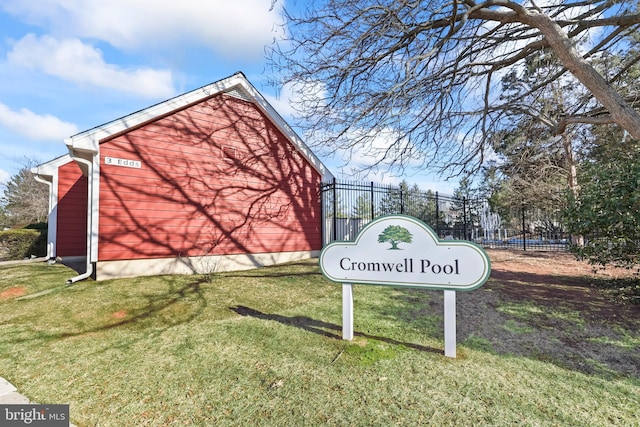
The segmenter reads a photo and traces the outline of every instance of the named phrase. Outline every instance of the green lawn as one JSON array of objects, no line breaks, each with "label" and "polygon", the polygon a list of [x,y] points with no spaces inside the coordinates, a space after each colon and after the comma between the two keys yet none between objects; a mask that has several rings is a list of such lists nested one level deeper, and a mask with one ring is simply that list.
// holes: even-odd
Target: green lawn
[{"label": "green lawn", "polygon": [[637,325],[593,321],[589,313],[557,307],[545,311],[544,301],[512,299],[499,292],[504,285],[492,279],[480,289],[458,295],[458,358],[452,359],[443,356],[442,292],[357,285],[354,290],[356,340],[349,342],[341,340],[341,286],[329,282],[318,272],[317,260],[246,272],[217,274],[210,280],[202,276],[168,276],[96,282],[89,280],[65,287],[64,282],[75,273],[60,265],[35,264],[0,267],[0,373],[34,402],[70,404],[72,422],[80,426],[209,425],[347,425],[522,426],[573,425],[578,426],[637,425],[640,411],[640,379],[637,375],[640,340]]}]

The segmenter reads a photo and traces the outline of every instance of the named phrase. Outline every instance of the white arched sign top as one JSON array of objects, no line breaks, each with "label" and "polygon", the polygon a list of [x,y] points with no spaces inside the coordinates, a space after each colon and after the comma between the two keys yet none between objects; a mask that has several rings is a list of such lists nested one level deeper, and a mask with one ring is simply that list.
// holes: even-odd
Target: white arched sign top
[{"label": "white arched sign top", "polygon": [[331,243],[324,248],[320,256],[320,268],[327,277],[334,282],[429,288],[433,289],[466,291],[478,288],[488,280],[491,268],[489,258],[481,247],[468,241],[440,240],[429,226],[415,218],[402,215],[393,215],[381,217],[369,223],[363,228],[354,241]]}]

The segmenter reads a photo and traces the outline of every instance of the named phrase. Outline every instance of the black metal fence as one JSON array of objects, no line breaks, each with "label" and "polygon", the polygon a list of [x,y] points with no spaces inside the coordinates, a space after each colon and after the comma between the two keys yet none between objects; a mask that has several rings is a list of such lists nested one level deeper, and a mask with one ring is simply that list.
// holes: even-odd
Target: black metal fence
[{"label": "black metal fence", "polygon": [[363,226],[377,217],[390,214],[404,214],[417,217],[430,226],[441,239],[469,240],[488,248],[513,248],[525,250],[566,250],[571,240],[562,223],[559,208],[551,206],[537,207],[525,203],[495,212],[486,199],[460,199],[415,187],[406,187],[332,180],[332,182],[322,184],[323,230],[324,244],[334,241],[354,239]]}]

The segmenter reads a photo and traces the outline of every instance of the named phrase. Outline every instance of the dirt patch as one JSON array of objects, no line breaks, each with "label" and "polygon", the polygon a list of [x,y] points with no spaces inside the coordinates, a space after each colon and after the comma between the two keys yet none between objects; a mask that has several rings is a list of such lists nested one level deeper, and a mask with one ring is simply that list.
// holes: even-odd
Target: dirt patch
[{"label": "dirt patch", "polygon": [[[598,285],[606,279],[629,277],[632,273],[623,269],[609,269],[597,272],[586,263],[577,261],[571,254],[555,252],[517,252],[488,250],[493,267],[491,277],[485,285],[471,292],[457,292],[457,342],[470,347],[505,354],[529,357],[554,363],[563,367],[583,372],[610,376],[625,375],[640,377],[640,306],[617,301]],[[431,294],[429,302],[413,312],[412,316],[427,316],[442,312],[442,291]]]},{"label": "dirt patch", "polygon": [[12,287],[5,290],[0,293],[0,300],[2,300],[19,297],[24,295],[27,293],[26,292],[25,288],[21,287]]},{"label": "dirt patch", "polygon": [[640,376],[640,336],[637,331],[640,324],[640,306],[620,303],[612,299],[596,285],[599,281],[630,276],[630,271],[622,269],[611,269],[596,271],[586,263],[577,261],[571,254],[555,252],[522,252],[488,251],[492,264],[492,273],[489,282],[477,291],[460,294],[458,307],[460,339],[487,345],[497,352],[532,357],[584,372],[612,375],[618,374]]},{"label": "dirt patch", "polygon": [[544,305],[551,308],[579,311],[592,319],[614,324],[626,328],[634,328],[640,324],[640,306],[622,303],[611,298],[598,284],[613,279],[629,278],[633,273],[626,269],[612,268],[598,270],[584,262],[577,261],[571,254],[560,252],[512,252],[488,251],[492,264],[491,284],[494,289],[499,289],[504,296],[516,300],[521,300]]}]

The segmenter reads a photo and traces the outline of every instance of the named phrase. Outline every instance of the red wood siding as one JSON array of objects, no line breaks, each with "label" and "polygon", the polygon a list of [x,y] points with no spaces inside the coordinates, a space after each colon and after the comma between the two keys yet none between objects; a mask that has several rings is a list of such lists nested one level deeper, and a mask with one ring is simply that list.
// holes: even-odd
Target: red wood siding
[{"label": "red wood siding", "polygon": [[56,256],[86,256],[87,222],[87,178],[83,176],[79,167],[75,162],[70,162],[58,168],[58,201],[56,247]]},{"label": "red wood siding", "polygon": [[[211,254],[263,253],[321,249],[319,188],[321,177],[262,113],[251,103],[226,95],[220,95],[101,144],[99,260],[137,259],[155,257],[192,256]],[[104,164],[106,157],[140,161],[141,168],[131,168]]]}]

